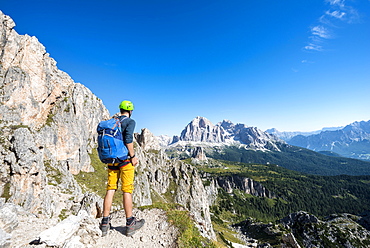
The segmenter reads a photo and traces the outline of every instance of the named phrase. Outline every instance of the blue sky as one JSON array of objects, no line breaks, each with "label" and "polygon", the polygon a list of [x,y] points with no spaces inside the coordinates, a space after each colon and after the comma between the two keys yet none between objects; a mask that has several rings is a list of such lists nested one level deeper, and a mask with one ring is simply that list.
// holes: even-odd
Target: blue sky
[{"label": "blue sky", "polygon": [[128,99],[134,102],[135,108],[133,117],[137,122],[136,132],[145,127],[155,134],[179,135],[184,127],[196,116],[206,117],[215,124],[225,119],[266,130],[273,127],[281,131],[306,131],[317,130],[323,127],[341,126],[357,121],[370,120],[370,0],[312,0],[308,1],[286,0],[179,1],[151,1],[41,0],[37,1],[9,0],[0,0],[0,11],[12,17],[16,24],[15,29],[19,34],[35,35],[57,62],[58,67],[69,74],[75,81],[83,84],[101,99],[112,114],[117,112],[120,101]]}]

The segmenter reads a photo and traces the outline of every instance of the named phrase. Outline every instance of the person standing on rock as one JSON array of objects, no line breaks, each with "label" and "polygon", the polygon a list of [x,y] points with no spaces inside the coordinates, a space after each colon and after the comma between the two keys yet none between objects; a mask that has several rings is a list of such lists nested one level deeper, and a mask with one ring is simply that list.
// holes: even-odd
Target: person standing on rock
[{"label": "person standing on rock", "polygon": [[108,180],[107,189],[103,205],[103,218],[100,227],[102,233],[102,237],[106,235],[110,227],[110,218],[109,216],[114,194],[118,187],[118,182],[121,178],[121,189],[123,193],[123,203],[126,216],[126,235],[131,236],[144,225],[145,221],[144,219],[138,220],[133,216],[132,211],[133,206],[132,201],[132,194],[134,187],[134,175],[135,167],[138,163],[138,159],[135,155],[133,140],[133,133],[136,124],[134,120],[130,118],[134,109],[133,102],[125,100],[121,102],[119,106],[120,112],[119,118],[121,122],[123,140],[128,150],[129,159],[125,160],[120,163],[108,164]]}]

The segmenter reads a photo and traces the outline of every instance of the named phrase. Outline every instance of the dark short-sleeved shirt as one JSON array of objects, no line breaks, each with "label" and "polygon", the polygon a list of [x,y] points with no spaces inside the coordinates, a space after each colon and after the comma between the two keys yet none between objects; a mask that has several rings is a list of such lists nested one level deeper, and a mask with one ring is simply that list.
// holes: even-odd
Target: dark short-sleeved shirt
[{"label": "dark short-sleeved shirt", "polygon": [[125,144],[128,144],[133,142],[133,135],[136,123],[134,120],[129,117],[123,116],[119,116],[119,118],[121,121],[122,132],[123,140]]}]

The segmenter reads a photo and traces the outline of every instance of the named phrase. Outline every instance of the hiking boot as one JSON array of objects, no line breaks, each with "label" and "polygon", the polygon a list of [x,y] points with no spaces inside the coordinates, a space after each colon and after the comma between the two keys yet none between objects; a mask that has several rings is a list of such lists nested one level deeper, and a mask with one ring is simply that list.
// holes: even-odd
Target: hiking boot
[{"label": "hiking boot", "polygon": [[126,236],[130,237],[131,236],[144,225],[145,221],[144,219],[138,220],[135,218],[130,225],[126,225]]},{"label": "hiking boot", "polygon": [[102,236],[105,236],[109,230],[110,228],[110,218],[108,217],[103,217],[102,221],[100,225],[100,229],[102,232]]}]

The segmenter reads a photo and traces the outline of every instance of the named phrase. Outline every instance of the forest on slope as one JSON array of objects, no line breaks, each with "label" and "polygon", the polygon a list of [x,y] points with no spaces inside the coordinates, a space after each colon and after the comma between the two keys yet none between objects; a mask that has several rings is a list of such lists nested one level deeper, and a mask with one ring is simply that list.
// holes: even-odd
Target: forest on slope
[{"label": "forest on slope", "polygon": [[273,198],[259,197],[244,193],[239,190],[234,190],[233,194],[229,194],[220,189],[217,204],[211,207],[216,216],[221,216],[226,212],[234,213],[232,218],[235,221],[240,221],[248,217],[252,217],[262,221],[273,221],[281,218],[293,212],[300,211],[306,211],[320,217],[324,217],[331,214],[340,213],[360,214],[369,209],[370,203],[370,175],[356,176],[341,175],[333,176],[328,176],[312,175],[291,170],[271,164],[261,164],[233,162],[220,160],[216,162],[217,166],[211,165],[197,165],[198,169],[205,175],[204,181],[219,177],[238,176],[250,178],[261,184],[276,196]]},{"label": "forest on slope", "polygon": [[370,175],[370,162],[342,157],[333,156],[329,156],[303,148],[284,144],[279,147],[281,151],[262,151],[246,149],[242,147],[234,146],[224,146],[221,151],[213,149],[205,149],[206,154],[211,158],[246,163],[269,164],[274,164],[288,169],[310,174],[330,176],[337,175]]}]

